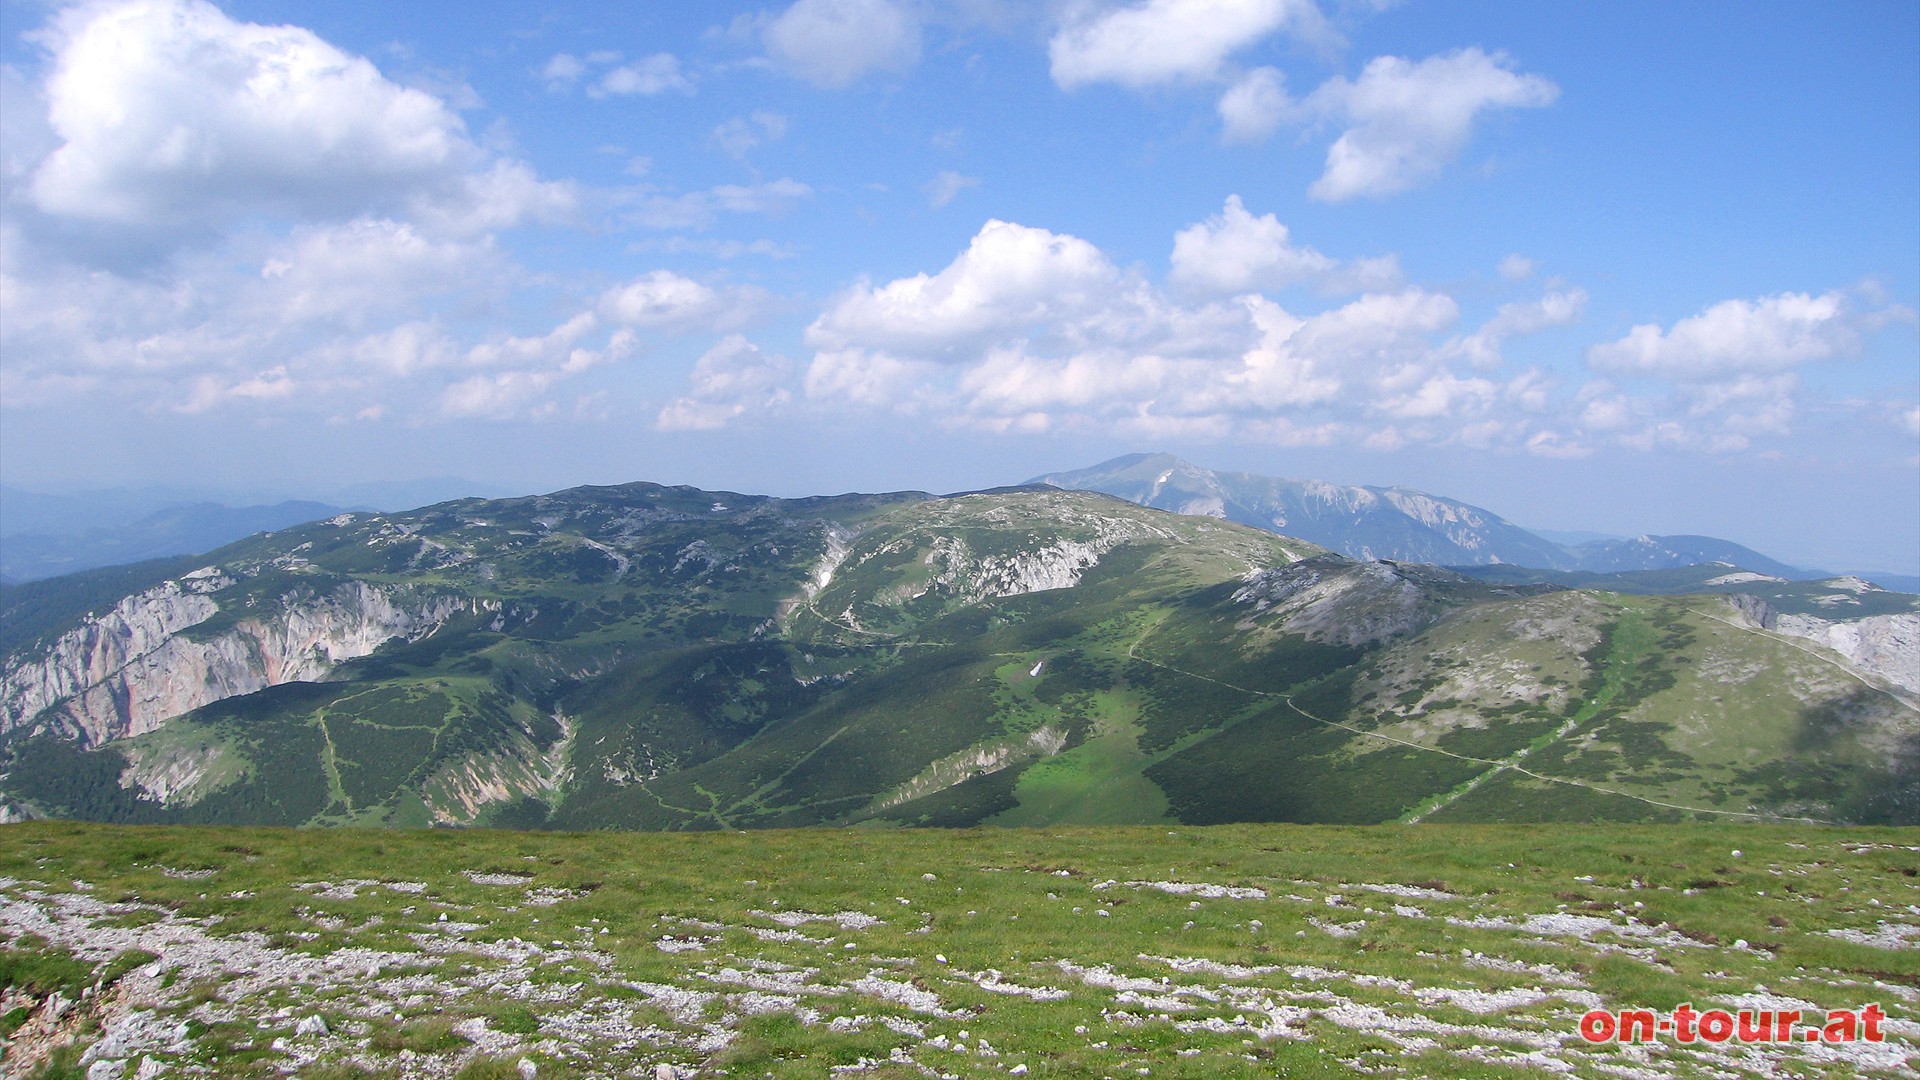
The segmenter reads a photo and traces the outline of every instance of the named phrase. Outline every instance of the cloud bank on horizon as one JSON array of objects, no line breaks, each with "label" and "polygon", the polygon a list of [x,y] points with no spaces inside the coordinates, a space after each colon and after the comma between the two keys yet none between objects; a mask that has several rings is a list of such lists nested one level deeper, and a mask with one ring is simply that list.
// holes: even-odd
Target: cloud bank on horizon
[{"label": "cloud bank on horizon", "polygon": [[[1651,470],[1681,459],[1866,464],[1912,483],[1920,452],[1920,354],[1915,333],[1920,211],[1895,197],[1920,182],[1920,109],[1897,92],[1819,133],[1756,141],[1781,118],[1728,86],[1694,116],[1615,71],[1653,9],[1575,15],[1519,6],[1484,22],[1449,25],[1446,11],[1292,0],[1177,0],[1019,5],[990,0],[809,0],[715,11],[634,14],[617,5],[560,4],[544,17],[330,4],[100,0],[14,11],[26,32],[0,46],[0,393],[10,481],[108,479],[109,462],[76,468],[38,445],[82,418],[127,416],[157,459],[193,469],[197,432],[214,423],[268,461],[277,436],[416,447],[425,471],[443,470],[475,440],[519,445],[552,476],[568,469],[556,428],[644,431],[646,452],[670,460],[703,433],[779,433],[796,443],[913,428],[961,445],[1216,446],[1235,459],[1288,448],[1400,456],[1441,449],[1500,471],[1592,460]],[[1914,80],[1912,56],[1866,48],[1875,24],[1916,21],[1893,4],[1855,8],[1791,89],[1806,97],[1841,76]],[[1703,67],[1807,48],[1805,26],[1756,27]],[[1674,49],[1706,49],[1674,25]]]}]

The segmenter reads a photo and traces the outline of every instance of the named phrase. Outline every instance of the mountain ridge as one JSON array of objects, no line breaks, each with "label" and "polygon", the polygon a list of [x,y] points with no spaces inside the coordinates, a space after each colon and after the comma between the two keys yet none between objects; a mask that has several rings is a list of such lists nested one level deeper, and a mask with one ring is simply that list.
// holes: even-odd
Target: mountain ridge
[{"label": "mountain ridge", "polygon": [[1351,560],[1306,541],[1212,517],[1179,515],[1099,493],[1028,487],[939,496],[914,491],[788,499],[636,483],[497,500],[466,499],[396,514],[351,513],[239,542],[200,558],[75,575],[0,592],[0,799],[13,813],[125,821],[676,829],[1162,822],[1751,818],[1862,821],[1920,820],[1920,710],[1897,683],[1920,643],[1916,598],[1856,591],[1854,608],[1803,597],[1807,614],[1760,606],[1787,602],[1786,587],[1724,572],[1766,595],[1711,588],[1669,596],[1567,588],[1548,580],[1488,580],[1420,563]]},{"label": "mountain ridge", "polygon": [[1729,540],[1693,535],[1645,535],[1562,544],[1523,528],[1480,506],[1402,486],[1362,486],[1212,470],[1166,453],[1127,454],[1087,468],[1046,474],[1028,481],[1072,489],[1097,490],[1156,508],[1221,518],[1306,539],[1352,557],[1390,559],[1448,565],[1509,564],[1547,570],[1605,573],[1672,568],[1722,560],[1759,573],[1796,579],[1815,579],[1833,575],[1787,565]]}]

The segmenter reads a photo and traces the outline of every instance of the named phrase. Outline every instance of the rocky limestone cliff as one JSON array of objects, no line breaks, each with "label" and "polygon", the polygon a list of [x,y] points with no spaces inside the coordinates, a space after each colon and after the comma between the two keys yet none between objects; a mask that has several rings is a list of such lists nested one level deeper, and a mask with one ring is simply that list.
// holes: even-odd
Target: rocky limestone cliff
[{"label": "rocky limestone cliff", "polygon": [[210,567],[123,600],[108,612],[85,620],[38,654],[11,660],[0,674],[0,733],[31,725],[72,735],[88,746],[152,731],[171,718],[216,701],[292,681],[320,679],[341,662],[368,655],[388,640],[422,638],[470,602],[448,595],[396,600],[397,593],[360,582],[346,583],[326,594],[287,601],[261,617],[241,620],[224,632],[199,641],[182,632],[206,621],[221,609],[214,595],[232,582]]},{"label": "rocky limestone cliff", "polygon": [[470,754],[436,771],[421,787],[421,796],[436,823],[447,825],[470,825],[488,808],[526,796],[549,797],[570,778],[568,763],[576,727],[570,717],[556,711],[553,719],[560,725],[562,736],[543,751],[527,733],[520,733],[493,750]]},{"label": "rocky limestone cliff", "polygon": [[1855,667],[1877,676],[1912,694],[1920,694],[1920,614],[1910,612],[1870,616],[1848,620],[1830,620],[1811,615],[1777,612],[1762,598],[1741,594],[1727,599],[1748,623],[1781,634],[1808,639],[1839,654]]},{"label": "rocky limestone cliff", "polygon": [[0,734],[21,726],[62,700],[80,696],[105,683],[132,662],[162,648],[181,631],[207,620],[220,609],[210,594],[231,584],[231,580],[209,567],[121,600],[107,612],[92,616],[61,636],[38,657],[12,659],[0,673]]},{"label": "rocky limestone cliff", "polygon": [[245,767],[230,762],[231,748],[217,742],[209,741],[199,745],[130,751],[127,765],[120,777],[120,788],[137,792],[139,796],[165,806],[195,803],[217,788],[219,780]]},{"label": "rocky limestone cliff", "polygon": [[941,791],[978,776],[998,772],[1009,767],[1039,758],[1053,757],[1066,747],[1067,732],[1048,724],[1026,735],[986,742],[934,761],[913,778],[874,800],[870,810],[884,810]]},{"label": "rocky limestone cliff", "polygon": [[1251,572],[1231,600],[1251,606],[1255,615],[1241,625],[1250,630],[1255,624],[1275,626],[1318,643],[1349,646],[1364,645],[1411,633],[1429,624],[1436,615],[1418,585],[1406,578],[1396,565],[1384,562],[1355,562],[1337,557],[1319,557],[1280,568]]}]

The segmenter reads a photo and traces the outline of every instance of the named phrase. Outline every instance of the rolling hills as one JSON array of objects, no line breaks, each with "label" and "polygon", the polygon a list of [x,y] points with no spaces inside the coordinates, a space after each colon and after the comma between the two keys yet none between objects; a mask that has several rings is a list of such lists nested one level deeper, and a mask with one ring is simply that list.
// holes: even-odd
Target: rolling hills
[{"label": "rolling hills", "polygon": [[1423,564],[1350,560],[1309,543],[1212,517],[1181,516],[1094,493],[1031,486],[940,497],[912,492],[789,500],[633,483],[506,500],[462,500],[399,514],[350,514],[249,539],[204,556],[69,576],[0,592],[0,787],[10,814],[158,823],[465,825],[676,830],[978,824],[1780,819],[1892,823],[1920,821],[1920,690],[1909,677],[1915,598],[1855,589],[1860,610],[1781,611],[1786,599],[1716,588],[1662,596],[1475,577]]}]

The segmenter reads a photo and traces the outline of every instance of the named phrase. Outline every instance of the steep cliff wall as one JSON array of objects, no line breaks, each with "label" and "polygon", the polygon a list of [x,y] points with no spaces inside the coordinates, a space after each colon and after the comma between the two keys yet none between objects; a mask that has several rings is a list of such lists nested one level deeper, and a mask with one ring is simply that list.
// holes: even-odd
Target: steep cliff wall
[{"label": "steep cliff wall", "polygon": [[1751,623],[1778,633],[1808,639],[1837,652],[1861,670],[1877,675],[1911,693],[1920,694],[1920,614],[1904,613],[1871,616],[1848,620],[1829,620],[1810,615],[1777,612],[1761,598],[1737,594],[1728,598],[1733,607]]},{"label": "steep cliff wall", "polygon": [[169,719],[215,701],[292,681],[319,679],[340,662],[368,655],[387,640],[423,638],[470,601],[450,595],[412,596],[353,581],[320,595],[294,598],[202,641],[183,633],[221,610],[215,595],[233,582],[210,568],[126,598],[108,612],[87,619],[38,654],[13,658],[0,673],[0,733],[31,724],[73,734],[87,746],[151,731]]}]

